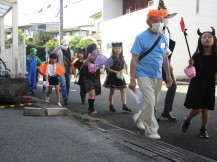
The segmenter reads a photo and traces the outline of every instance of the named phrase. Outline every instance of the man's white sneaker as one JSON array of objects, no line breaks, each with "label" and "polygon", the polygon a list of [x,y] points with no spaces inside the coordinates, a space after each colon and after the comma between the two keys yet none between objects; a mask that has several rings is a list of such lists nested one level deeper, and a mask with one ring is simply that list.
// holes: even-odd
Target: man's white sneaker
[{"label": "man's white sneaker", "polygon": [[49,101],[49,97],[46,96],[45,101],[46,102],[48,103]]},{"label": "man's white sneaker", "polygon": [[145,130],[145,126],[144,126],[143,122],[136,122],[136,126],[138,129]]},{"label": "man's white sneaker", "polygon": [[161,139],[160,135],[156,133],[154,134],[150,134],[145,136],[152,139],[160,140],[158,139]]},{"label": "man's white sneaker", "polygon": [[58,107],[62,107],[61,103],[58,102],[57,105]]}]

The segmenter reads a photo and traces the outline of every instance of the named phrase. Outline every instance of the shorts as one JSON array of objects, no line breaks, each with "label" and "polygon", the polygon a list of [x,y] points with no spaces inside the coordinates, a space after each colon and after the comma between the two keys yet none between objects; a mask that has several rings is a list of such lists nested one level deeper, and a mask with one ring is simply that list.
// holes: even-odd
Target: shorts
[{"label": "shorts", "polygon": [[55,86],[59,85],[59,83],[60,81],[58,76],[50,76],[48,80],[49,81],[49,85],[51,85]]}]

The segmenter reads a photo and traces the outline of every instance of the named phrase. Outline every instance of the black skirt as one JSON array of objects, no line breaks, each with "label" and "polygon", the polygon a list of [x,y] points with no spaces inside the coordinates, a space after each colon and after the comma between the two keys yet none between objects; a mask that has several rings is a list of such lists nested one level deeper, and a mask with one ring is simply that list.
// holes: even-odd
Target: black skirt
[{"label": "black skirt", "polygon": [[118,79],[116,75],[116,73],[109,72],[106,79],[104,83],[104,87],[107,88],[115,89],[119,90],[127,87],[126,84],[124,77],[123,79]]},{"label": "black skirt", "polygon": [[100,95],[101,93],[101,88],[100,77],[94,78],[90,78],[86,76],[83,77],[85,86],[86,92],[88,92],[94,89],[96,94],[96,95]]}]

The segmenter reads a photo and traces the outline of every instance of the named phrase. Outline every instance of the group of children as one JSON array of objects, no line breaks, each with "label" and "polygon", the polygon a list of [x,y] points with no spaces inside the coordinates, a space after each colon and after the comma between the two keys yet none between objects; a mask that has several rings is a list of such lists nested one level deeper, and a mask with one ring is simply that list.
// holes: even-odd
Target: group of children
[{"label": "group of children", "polygon": [[[74,68],[77,69],[77,73],[75,73],[75,78],[78,78],[77,84],[80,86],[80,95],[82,104],[85,104],[86,100],[86,94],[88,94],[88,111],[91,116],[97,113],[95,110],[94,105],[96,96],[101,94],[100,70],[98,69],[93,73],[88,70],[88,66],[95,63],[96,57],[91,56],[92,53],[99,53],[99,49],[95,43],[89,45],[86,49],[79,49],[77,56],[78,58],[74,64]],[[127,107],[126,94],[125,88],[127,87],[125,80],[122,73],[125,69],[125,61],[123,55],[122,43],[112,43],[112,53],[105,66],[107,73],[107,78],[103,86],[110,89],[109,101],[110,105],[109,107],[110,111],[115,112],[116,110],[113,105],[114,97],[115,90],[120,90],[122,100],[123,104],[122,110],[129,113],[132,111]],[[57,63],[59,57],[55,54],[51,54],[49,57],[49,62],[39,67],[40,73],[44,75],[45,80],[42,85],[49,88],[46,95],[45,102],[49,102],[49,97],[51,92],[54,85],[57,98],[57,104],[60,108],[62,106],[60,102],[59,83],[59,75],[63,74],[64,72],[63,68]]]},{"label": "group of children", "polygon": [[[88,102],[89,106],[88,108],[89,114],[93,115],[97,113],[95,110],[94,105],[96,96],[101,94],[100,72],[100,69],[97,69],[95,73],[91,73],[88,69],[88,65],[93,64],[94,64],[96,60],[97,59],[90,54],[95,53],[99,53],[99,50],[96,44],[92,44],[87,47],[86,51],[85,53],[83,49],[78,52],[78,60],[75,62],[74,67],[79,70],[78,71],[79,77],[78,83],[80,87],[80,93],[82,104],[84,104],[85,100],[85,94],[88,93]],[[110,105],[109,107],[110,111],[114,112],[116,111],[113,105],[114,95],[115,90],[120,90],[121,94],[121,97],[123,104],[122,110],[126,112],[131,112],[131,111],[126,105],[126,90],[125,92],[126,84],[124,78],[118,78],[118,75],[122,74],[122,72],[124,69],[125,62],[123,56],[123,54],[122,43],[112,43],[112,53],[105,66],[105,68],[107,72],[107,77],[103,87],[105,87],[110,89],[109,101]]]},{"label": "group of children", "polygon": [[[196,76],[191,79],[187,93],[186,98],[184,105],[187,109],[191,109],[189,114],[182,124],[181,127],[183,133],[187,132],[193,118],[200,113],[202,113],[202,122],[200,132],[200,137],[205,138],[209,137],[206,127],[209,119],[209,110],[214,110],[215,102],[215,75],[217,68],[217,53],[216,48],[217,42],[214,29],[212,32],[204,32],[202,33],[198,32],[199,36],[197,49],[193,57],[189,61],[189,67],[195,66],[196,70]],[[94,105],[96,96],[101,94],[100,69],[97,69],[95,73],[91,73],[88,69],[88,65],[93,64],[96,59],[91,56],[92,51],[96,53],[100,51],[99,50],[96,44],[90,44],[85,50],[83,49],[79,50],[78,55],[78,59],[73,66],[79,71],[75,75],[79,75],[78,83],[80,87],[80,96],[83,105],[86,100],[86,93],[88,93],[88,111],[91,116],[97,113],[95,110]],[[123,56],[123,52],[122,43],[112,43],[112,52],[110,58],[105,66],[107,73],[107,77],[103,86],[110,89],[109,100],[109,107],[110,111],[115,112],[116,110],[114,106],[114,96],[115,90],[120,90],[122,103],[123,103],[123,111],[128,112],[132,111],[127,107],[126,96],[126,83],[124,78],[122,74],[125,69],[125,61]],[[56,54],[51,54],[49,63],[39,70],[44,72],[46,80],[44,84],[49,86],[45,101],[49,103],[49,96],[51,92],[53,86],[55,86],[58,106],[61,106],[60,100],[59,87],[59,80],[58,75],[64,74],[64,70],[59,66],[57,62],[57,58]]]}]

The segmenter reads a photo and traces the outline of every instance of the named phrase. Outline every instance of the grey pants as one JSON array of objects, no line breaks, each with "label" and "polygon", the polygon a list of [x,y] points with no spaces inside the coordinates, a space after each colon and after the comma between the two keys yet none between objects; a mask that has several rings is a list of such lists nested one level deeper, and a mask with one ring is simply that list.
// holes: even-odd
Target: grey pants
[{"label": "grey pants", "polygon": [[[165,96],[164,111],[162,112],[167,113],[172,111],[172,109],[173,103],[176,91],[177,85],[173,74],[173,70],[171,68],[170,70],[171,76],[173,81],[172,85],[167,91],[166,98]],[[166,83],[167,83],[166,79],[166,75],[164,69],[162,69],[162,75],[163,79],[165,82]]]}]

